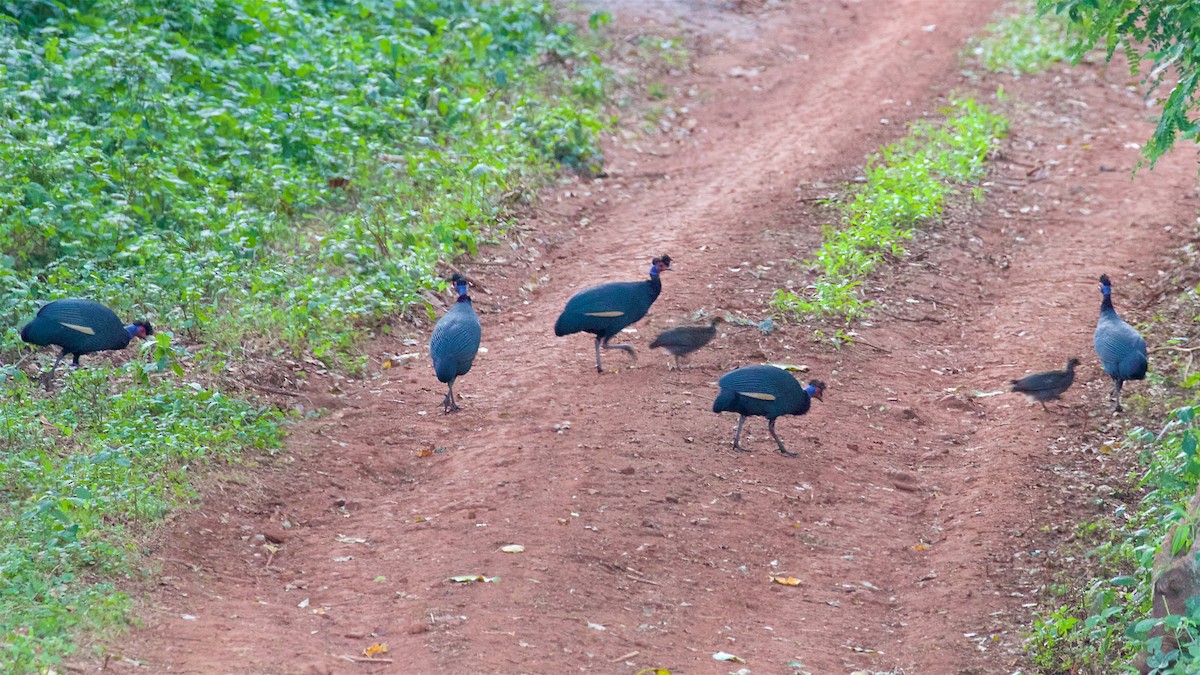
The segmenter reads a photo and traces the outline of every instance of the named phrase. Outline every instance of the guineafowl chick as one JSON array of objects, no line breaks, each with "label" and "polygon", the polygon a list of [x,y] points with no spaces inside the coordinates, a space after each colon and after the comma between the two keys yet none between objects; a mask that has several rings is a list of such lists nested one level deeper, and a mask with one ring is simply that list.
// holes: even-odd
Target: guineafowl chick
[{"label": "guineafowl chick", "polygon": [[648,280],[639,282],[613,282],[585,289],[570,298],[555,324],[555,336],[563,336],[580,332],[595,334],[596,372],[603,372],[599,349],[622,349],[636,362],[636,353],[632,346],[624,344],[610,345],[609,341],[626,327],[642,319],[661,292],[662,286],[660,273],[671,269],[671,259],[668,254],[652,259]]},{"label": "guineafowl chick", "polygon": [[1025,394],[1030,402],[1039,401],[1043,408],[1048,412],[1045,401],[1056,400],[1072,386],[1075,374],[1075,367],[1080,364],[1080,359],[1072,358],[1067,361],[1066,369],[1062,371],[1048,371],[1032,374],[1017,380],[1011,380],[1012,392]]},{"label": "guineafowl chick", "polygon": [[453,384],[457,378],[468,373],[477,354],[481,340],[481,326],[467,292],[467,280],[456,273],[451,279],[458,296],[456,303],[436,324],[430,339],[430,353],[437,379],[448,385],[448,392],[443,401],[444,414],[448,414],[460,410],[453,393]]},{"label": "guineafowl chick", "polygon": [[762,416],[769,420],[768,430],[776,442],[779,452],[792,458],[798,455],[787,450],[775,431],[775,422],[778,417],[786,415],[804,415],[809,411],[812,399],[822,400],[826,385],[821,380],[811,380],[807,386],[803,386],[787,371],[770,365],[752,365],[733,370],[720,378],[718,385],[720,390],[713,404],[713,413],[728,411],[738,413],[739,418],[732,445],[736,451],[746,451],[740,444],[741,429],[747,416]]},{"label": "guineafowl chick", "polygon": [[49,390],[54,372],[66,355],[73,355],[73,365],[78,368],[81,356],[102,351],[122,350],[135,338],[141,339],[153,334],[154,330],[149,321],[139,320],[126,326],[111,309],[97,302],[83,299],[60,299],[44,305],[33,319],[20,329],[20,337],[24,342],[40,346],[54,345],[60,347],[61,351],[51,369],[41,377],[44,386]]},{"label": "guineafowl chick", "polygon": [[1094,348],[1102,364],[1103,368],[1113,381],[1113,387],[1110,397],[1114,402],[1113,411],[1123,411],[1121,403],[1121,392],[1124,381],[1144,379],[1148,370],[1148,356],[1145,341],[1135,329],[1119,317],[1114,308],[1111,297],[1111,283],[1108,275],[1101,275],[1100,279],[1102,298],[1099,317],[1094,334]]},{"label": "guineafowl chick", "polygon": [[708,326],[683,326],[667,330],[658,335],[650,345],[651,349],[660,347],[674,356],[675,369],[680,369],[680,358],[688,355],[698,350],[707,344],[717,335],[717,326],[725,321],[720,317],[714,317]]}]

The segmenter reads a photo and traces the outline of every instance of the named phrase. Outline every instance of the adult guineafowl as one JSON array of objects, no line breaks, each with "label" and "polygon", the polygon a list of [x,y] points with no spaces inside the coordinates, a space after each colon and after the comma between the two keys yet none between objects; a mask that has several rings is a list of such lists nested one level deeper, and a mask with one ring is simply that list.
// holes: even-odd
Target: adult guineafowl
[{"label": "adult guineafowl", "polygon": [[809,411],[812,399],[822,400],[826,385],[821,380],[811,380],[807,386],[803,386],[787,371],[770,365],[751,365],[734,370],[724,375],[718,382],[720,390],[713,404],[713,413],[734,412],[740,415],[733,443],[734,450],[746,451],[739,443],[742,426],[747,416],[765,416],[769,422],[768,428],[781,453],[790,457],[797,457],[796,453],[788,452],[775,431],[775,420],[782,415],[803,415]]},{"label": "adult guineafowl", "polygon": [[458,294],[457,302],[436,324],[430,340],[430,352],[435,373],[439,381],[448,384],[448,392],[443,401],[444,414],[461,410],[454,399],[453,386],[456,379],[470,371],[481,341],[481,325],[467,293],[467,280],[456,273],[451,280]]},{"label": "adult guineafowl", "polygon": [[680,358],[688,355],[698,350],[710,342],[717,335],[717,326],[725,320],[720,317],[713,317],[709,326],[683,326],[667,330],[658,335],[650,345],[650,348],[662,348],[674,356],[676,369],[680,369]]},{"label": "adult guineafowl", "polygon": [[1143,380],[1148,370],[1147,348],[1143,339],[1137,331],[1118,316],[1113,306],[1111,298],[1111,283],[1108,275],[1101,275],[1100,279],[1102,300],[1099,317],[1094,334],[1094,347],[1105,371],[1114,382],[1111,397],[1114,402],[1113,411],[1123,411],[1120,400],[1122,385],[1126,380]]},{"label": "adult guineafowl", "polygon": [[55,345],[62,349],[51,369],[41,377],[44,385],[49,390],[54,371],[67,355],[73,355],[73,365],[78,367],[80,356],[97,352],[124,349],[133,338],[144,338],[155,333],[149,321],[139,320],[126,326],[111,309],[95,301],[80,299],[60,299],[44,305],[33,319],[20,329],[20,338],[27,343],[42,346]]},{"label": "adult guineafowl", "polygon": [[1066,369],[1062,371],[1049,371],[1032,374],[1018,380],[1011,380],[1011,392],[1025,394],[1030,401],[1036,401],[1040,402],[1044,410],[1049,411],[1044,402],[1057,399],[1070,388],[1073,383],[1075,374],[1075,367],[1081,363],[1078,358],[1072,358],[1067,361]]},{"label": "adult guineafowl", "polygon": [[613,282],[585,289],[570,298],[555,324],[555,334],[559,337],[580,332],[595,334],[596,367],[598,372],[603,372],[600,356],[600,348],[625,350],[636,362],[636,353],[631,345],[610,345],[609,341],[626,327],[643,318],[660,293],[662,288],[660,272],[670,270],[671,257],[666,255],[652,259],[648,280],[639,282]]}]

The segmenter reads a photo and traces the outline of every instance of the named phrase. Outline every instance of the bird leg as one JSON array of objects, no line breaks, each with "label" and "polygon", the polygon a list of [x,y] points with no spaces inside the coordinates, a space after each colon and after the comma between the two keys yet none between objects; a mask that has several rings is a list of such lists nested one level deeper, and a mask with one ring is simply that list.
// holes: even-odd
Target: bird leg
[{"label": "bird leg", "polygon": [[443,402],[444,414],[448,414],[462,410],[455,402],[453,392],[453,382],[448,383],[448,392]]},{"label": "bird leg", "polygon": [[750,452],[742,447],[739,442],[741,432],[746,416],[740,414],[733,441],[733,447],[735,451],[746,452]]},{"label": "bird leg", "polygon": [[681,370],[680,359],[679,355],[674,355],[674,370],[679,371],[677,370]]},{"label": "bird leg", "polygon": [[601,364],[600,352],[601,338],[600,336],[596,336],[595,341],[596,367],[598,373],[603,373],[603,370]]},{"label": "bird leg", "polygon": [[[617,349],[625,351],[629,354],[632,361],[636,363],[637,359],[636,352],[632,346],[625,344],[621,344],[611,345],[608,343],[608,339],[604,339],[601,345],[605,349]],[[599,357],[597,357],[598,361],[599,364]]]},{"label": "bird leg", "polygon": [[66,355],[66,350],[64,349],[57,358],[51,369],[42,376],[41,381],[48,392],[51,388],[51,383],[54,372]]},{"label": "bird leg", "polygon": [[775,431],[775,419],[770,419],[768,428],[770,433],[775,440],[777,444],[779,451],[786,456],[791,457],[798,457],[797,453],[787,451],[783,443],[779,438]]},{"label": "bird leg", "polygon": [[1111,396],[1115,403],[1113,409],[1114,412],[1119,412],[1124,411],[1120,401],[1121,397],[1121,391],[1123,383],[1123,380],[1114,378],[1114,388]]}]

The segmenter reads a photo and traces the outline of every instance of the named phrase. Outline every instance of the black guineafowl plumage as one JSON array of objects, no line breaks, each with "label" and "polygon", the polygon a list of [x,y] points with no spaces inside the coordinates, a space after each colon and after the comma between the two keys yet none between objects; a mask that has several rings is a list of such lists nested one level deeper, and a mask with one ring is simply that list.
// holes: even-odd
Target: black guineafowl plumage
[{"label": "black guineafowl plumage", "polygon": [[1114,308],[1111,298],[1111,283],[1108,275],[1101,275],[1100,279],[1102,298],[1100,312],[1094,335],[1094,348],[1102,364],[1103,368],[1113,381],[1113,388],[1110,396],[1114,402],[1114,411],[1122,411],[1120,398],[1123,383],[1128,380],[1143,380],[1148,370],[1147,348],[1143,339],[1135,329],[1119,317]]},{"label": "black guineafowl plumage", "polygon": [[1049,371],[1032,374],[1011,382],[1013,392],[1025,394],[1030,401],[1039,401],[1043,408],[1048,411],[1044,402],[1057,399],[1072,386],[1075,374],[1075,367],[1081,363],[1078,358],[1072,358],[1067,361],[1066,369],[1062,371]]},{"label": "black guineafowl plumage", "polygon": [[797,454],[787,451],[774,429],[776,418],[785,415],[804,415],[809,411],[812,399],[822,400],[826,386],[821,380],[811,380],[807,386],[803,386],[787,371],[770,365],[753,365],[740,368],[726,374],[717,382],[720,390],[713,404],[713,413],[734,412],[740,415],[733,443],[734,450],[746,451],[739,443],[742,426],[747,416],[765,416],[769,422],[768,428],[781,453],[793,458]]},{"label": "black guineafowl plumage", "polygon": [[443,401],[444,414],[461,410],[454,399],[453,385],[457,377],[467,374],[471,369],[481,343],[481,325],[467,293],[467,281],[458,273],[451,278],[458,295],[455,305],[436,323],[430,341],[430,352],[435,373],[439,381],[448,384],[448,392]]},{"label": "black guineafowl plumage", "polygon": [[708,326],[683,326],[667,330],[658,335],[650,345],[650,348],[662,348],[675,357],[675,369],[680,369],[680,357],[686,356],[698,350],[710,342],[717,335],[717,326],[725,320],[720,317],[714,317]]},{"label": "black guineafowl plumage", "polygon": [[653,259],[648,280],[639,282],[613,282],[585,289],[570,298],[555,324],[555,334],[559,337],[580,332],[595,334],[596,367],[598,372],[603,372],[600,357],[600,348],[625,350],[636,361],[636,353],[631,345],[610,345],[609,341],[625,328],[643,318],[660,293],[662,288],[660,273],[670,269],[671,257],[666,255]]},{"label": "black guineafowl plumage", "polygon": [[97,302],[83,299],[62,299],[48,303],[42,307],[34,318],[20,329],[20,338],[27,343],[41,346],[56,345],[62,350],[51,369],[41,377],[44,384],[49,390],[54,371],[67,355],[73,355],[73,365],[78,367],[80,356],[97,352],[124,349],[133,338],[144,338],[155,333],[149,321],[139,320],[126,326],[111,309]]}]

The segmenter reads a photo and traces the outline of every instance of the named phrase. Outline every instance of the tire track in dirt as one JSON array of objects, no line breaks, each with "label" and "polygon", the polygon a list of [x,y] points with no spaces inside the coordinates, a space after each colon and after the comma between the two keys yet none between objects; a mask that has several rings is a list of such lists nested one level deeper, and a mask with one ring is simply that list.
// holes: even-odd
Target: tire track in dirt
[{"label": "tire track in dirt", "polygon": [[[805,327],[787,327],[768,336],[735,328],[683,372],[666,372],[664,357],[641,350],[640,366],[628,371],[622,354],[604,355],[619,374],[591,372],[591,340],[553,337],[549,326],[570,293],[600,281],[641,278],[651,256],[669,252],[677,262],[660,299],[631,341],[643,349],[653,331],[702,307],[758,318],[771,290],[808,274],[785,265],[816,247],[820,221],[796,201],[796,186],[852,176],[863,155],[900,132],[900,123],[936,106],[936,97],[959,83],[956,50],[997,5],[910,2],[796,3],[766,15],[752,36],[702,56],[692,80],[709,94],[692,140],[647,154],[614,147],[608,180],[563,186],[523,236],[527,249],[486,253],[469,270],[490,292],[475,292],[487,349],[462,385],[464,412],[448,418],[435,414],[442,394],[425,361],[383,372],[337,397],[319,397],[336,409],[329,418],[300,424],[278,465],[232,476],[207,491],[203,508],[175,519],[156,541],[164,575],[148,601],[147,622],[119,650],[161,672],[633,672],[652,665],[690,673],[734,670],[711,660],[713,651],[734,652],[762,672],[784,672],[793,660],[818,673],[860,668],[910,673],[995,672],[1022,649],[1011,628],[1037,579],[1036,564],[1012,555],[1034,542],[1013,535],[1045,520],[1047,503],[1060,497],[1045,449],[1088,430],[1001,397],[971,404],[948,388],[987,390],[1029,368],[1057,367],[1070,354],[1087,358],[1098,264],[1114,275],[1150,264],[1173,239],[1160,228],[1125,228],[1124,222],[1175,223],[1191,205],[1164,196],[1190,188],[1190,166],[1172,161],[1131,187],[1124,165],[1085,184],[1059,168],[1134,157],[1122,144],[1145,134],[1094,113],[1137,109],[1095,73],[1069,92],[1088,114],[1059,99],[1042,112],[1038,133],[1009,142],[1009,160],[1059,162],[1048,181],[1022,185],[1022,165],[998,168],[1014,187],[965,223],[949,222],[917,243],[918,255],[880,276],[885,312],[929,321],[887,321],[861,329],[869,346],[835,352],[809,343]],[[825,403],[779,429],[800,460],[779,457],[759,420],[748,422],[750,457],[727,450],[734,419],[710,414],[713,383],[724,369],[763,359],[805,363],[831,385]],[[1110,125],[1088,152],[1047,142],[1056,132],[1084,124]],[[389,643],[391,664],[345,661],[373,642]],[[471,572],[501,577],[497,584],[451,585],[445,578]],[[771,573],[799,576],[800,589],[769,584]],[[525,257],[530,265],[484,265],[488,256]],[[725,78],[733,66],[764,68],[754,78]],[[1040,221],[1022,214],[1008,203],[1039,207]],[[1090,387],[1085,407],[1095,410],[1102,387]],[[497,551],[510,542],[527,547],[517,556]],[[1101,230],[1122,245],[1097,246]],[[417,452],[435,445],[446,450],[421,459]],[[283,541],[272,554],[261,534]],[[1117,287],[1133,300],[1134,282]]]}]

